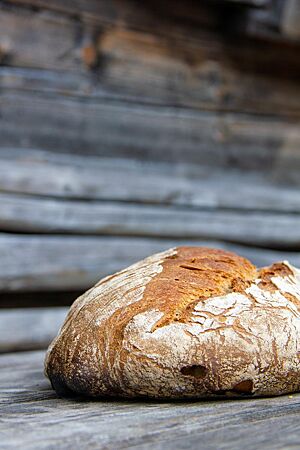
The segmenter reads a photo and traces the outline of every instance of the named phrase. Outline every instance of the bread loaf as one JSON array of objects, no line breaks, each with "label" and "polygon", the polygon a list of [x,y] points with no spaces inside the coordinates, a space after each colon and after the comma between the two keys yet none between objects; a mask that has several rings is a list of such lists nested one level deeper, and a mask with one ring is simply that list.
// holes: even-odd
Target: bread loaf
[{"label": "bread loaf", "polygon": [[120,272],[103,279],[75,301],[58,336],[51,345],[46,356],[45,371],[58,395],[82,394],[92,396],[148,397],[170,399],[240,396],[278,395],[300,390],[300,272],[285,261],[259,270],[247,260],[233,253],[207,248],[179,247],[149,257]]}]

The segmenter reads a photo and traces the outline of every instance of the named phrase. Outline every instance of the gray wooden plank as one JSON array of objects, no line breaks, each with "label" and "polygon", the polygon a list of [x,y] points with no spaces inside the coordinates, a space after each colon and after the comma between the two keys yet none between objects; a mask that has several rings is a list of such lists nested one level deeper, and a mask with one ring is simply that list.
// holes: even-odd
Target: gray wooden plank
[{"label": "gray wooden plank", "polygon": [[[8,0],[7,4],[16,5],[39,8],[45,8],[56,12],[68,14],[73,17],[76,14],[84,16],[95,16],[95,22],[98,18],[99,23],[106,23],[107,20],[112,20],[118,12],[117,8],[113,5],[109,5],[108,2],[100,2],[100,4],[98,0],[88,0],[90,1],[79,0],[75,2],[68,0],[61,2],[58,0],[53,0],[50,2],[43,0]],[[120,12],[122,12],[122,8]]]},{"label": "gray wooden plank", "polygon": [[42,308],[27,308],[5,309],[0,309],[0,352],[9,352],[41,349],[45,349],[56,335],[66,315],[68,308],[64,307]]},{"label": "gray wooden plank", "polygon": [[296,252],[273,251],[222,243],[217,241],[183,240],[169,240],[140,238],[114,237],[52,236],[0,234],[0,292],[13,291],[17,292],[49,290],[55,291],[64,290],[80,290],[87,289],[104,276],[117,271],[151,254],[179,245],[200,245],[228,249],[247,257],[259,266],[264,266],[274,262],[286,259],[296,266],[300,267],[300,254]]},{"label": "gray wooden plank", "polygon": [[53,70],[12,67],[5,66],[0,68],[0,87],[11,92],[20,91],[34,92],[41,91],[47,93],[68,95],[100,102],[107,98],[122,99],[139,103],[190,107],[196,109],[243,112],[265,114],[273,116],[299,117],[300,113],[299,103],[300,91],[299,85],[292,80],[284,80],[243,70],[227,61],[223,61],[221,56],[213,59],[208,53],[206,62],[201,64],[191,71],[189,65],[177,59],[158,54],[148,59],[142,58],[140,54],[132,49],[135,38],[138,42],[138,37],[132,37],[126,47],[124,44],[125,38],[120,35],[114,38],[115,42],[105,63],[105,69],[100,77],[96,77],[94,72],[86,72],[81,70],[82,62],[78,61],[77,66],[78,70],[67,70],[63,67]]},{"label": "gray wooden plank", "polygon": [[13,95],[4,91],[0,97],[1,118],[0,123],[1,147],[40,148],[57,152],[80,154],[84,153],[90,155],[133,158],[156,161],[187,162],[221,167],[239,168],[281,175],[290,172],[296,173],[300,166],[300,158],[297,149],[300,143],[300,130],[298,124],[273,118],[231,114],[219,114],[212,112],[200,112],[189,109],[140,105],[113,101],[99,103],[61,96],[51,96],[20,93]]},{"label": "gray wooden plank", "polygon": [[[78,56],[73,58],[76,70],[66,70],[68,57],[62,67],[58,66],[56,70],[42,70],[27,68],[2,67],[0,71],[0,86],[4,89],[12,91],[22,90],[32,92],[41,91],[53,93],[62,93],[83,98],[91,98],[95,101],[103,101],[106,97],[126,99],[132,101],[165,105],[182,106],[200,109],[249,112],[279,116],[299,117],[300,113],[299,106],[300,89],[298,84],[288,79],[284,80],[276,78],[241,70],[238,66],[234,66],[223,60],[221,55],[216,58],[209,55],[206,56],[206,62],[201,64],[191,71],[190,66],[178,59],[158,54],[159,50],[150,58],[145,60],[134,48],[134,42],[140,38],[133,35],[125,47],[126,38],[121,35],[115,36],[114,41],[107,53],[110,55],[105,62],[105,69],[99,78],[94,73],[84,72],[81,61]],[[35,57],[44,52],[42,47]]]},{"label": "gray wooden plank", "polygon": [[[131,98],[138,102],[147,102],[196,108],[258,113],[281,116],[299,116],[299,85],[292,80],[300,73],[296,51],[287,50],[281,54],[281,68],[274,67],[279,64],[277,48],[265,48],[240,42],[239,47],[225,39],[221,33],[208,32],[200,27],[191,26],[181,30],[179,21],[168,19],[166,14],[152,17],[153,10],[146,7],[138,8],[134,29],[130,29],[130,13],[120,18],[126,7],[119,7],[112,13],[108,2],[101,2],[100,13],[103,7],[108,17],[97,31],[89,30],[79,22],[62,15],[28,11],[22,8],[3,10],[0,17],[1,35],[0,42],[3,61],[10,66],[33,68],[44,70],[27,71],[27,78],[23,70],[24,81],[20,80],[20,71],[11,72],[11,76],[7,76],[8,68],[2,68],[1,85],[6,88],[40,89],[43,81],[43,90],[62,90],[67,87],[66,93],[97,99],[106,95]],[[154,25],[148,25],[148,31],[138,31],[137,26],[150,20]],[[172,31],[170,36],[161,36],[162,30]],[[87,62],[95,66],[92,72],[86,69]],[[279,76],[288,71],[292,79]],[[91,63],[87,57],[91,52],[94,56]],[[265,53],[268,53],[268,64],[265,64]],[[35,35],[41,35],[43,39],[35,39]],[[50,73],[45,73],[44,69],[52,69]],[[251,67],[244,67],[248,60]],[[123,26],[119,26],[118,20],[122,20]],[[263,73],[268,69],[269,76]],[[51,8],[49,1],[47,7]]]},{"label": "gray wooden plank", "polygon": [[80,25],[75,22],[64,17],[49,13],[43,14],[35,14],[31,11],[16,11],[9,9],[0,6],[1,8],[0,21],[1,35],[0,39],[1,53],[1,59],[17,66],[49,67],[74,68],[80,61],[80,55],[76,55],[74,48],[80,32]]},{"label": "gray wooden plank", "polygon": [[0,229],[4,231],[44,233],[69,233],[118,236],[141,236],[188,239],[212,239],[252,245],[296,249],[300,247],[300,215],[295,214],[233,210],[205,209],[193,209],[185,207],[140,205],[115,202],[75,201],[43,198],[38,197],[4,193],[0,193]]},{"label": "gray wooden plank", "polygon": [[300,199],[298,186],[293,186],[276,183],[258,172],[246,173],[234,170],[220,171],[213,168],[184,164],[151,163],[122,158],[114,158],[88,157],[79,155],[57,154],[45,151],[26,149],[0,149],[0,191],[70,199],[103,200],[189,206],[214,209],[221,208],[286,212],[300,212]]},{"label": "gray wooden plank", "polygon": [[[194,26],[194,33],[189,26],[182,26],[172,19],[176,16],[176,11],[173,7],[173,14],[165,10],[162,15],[153,13],[153,8],[145,7],[136,8],[130,1],[115,8],[110,2],[104,1],[100,7],[96,6],[97,12],[81,14],[82,20],[76,15],[76,7],[69,6],[69,15],[60,14],[56,7],[52,8],[48,2],[46,11],[29,8],[7,8],[1,4],[1,15],[0,19],[2,42],[2,54],[7,64],[19,67],[34,67],[64,69],[83,69],[90,64],[85,54],[92,50],[101,64],[107,56],[106,37],[127,29],[144,34],[143,42],[149,42],[149,35],[155,30],[155,34],[164,38],[159,42],[150,38],[150,49],[161,48],[166,53],[175,54],[164,42],[165,38],[170,42],[176,38],[178,49],[183,49],[183,43],[194,43],[213,33],[207,30],[203,31]],[[219,16],[207,13],[207,8],[200,6],[199,22],[216,24]],[[34,38],[42,32],[44,37],[39,41]],[[188,13],[189,9],[181,8],[182,13]],[[63,46],[57,47],[57,43],[64,42]],[[42,49],[47,50],[42,54]],[[167,19],[169,14],[171,20]],[[161,26],[157,27],[158,22]]]},{"label": "gray wooden plank", "polygon": [[213,450],[217,449],[231,450],[264,448],[270,450],[294,449],[298,447],[300,436],[299,413],[300,415],[300,394],[275,398],[228,401],[168,402],[107,400],[89,401],[81,399],[66,400],[58,399],[43,376],[43,362],[44,352],[24,352],[26,353],[0,355],[0,378],[1,390],[0,399],[2,414],[0,425],[1,439],[0,448],[51,449],[55,448],[64,449],[90,448],[113,449],[139,448],[144,449],[186,449]]},{"label": "gray wooden plank", "polygon": [[[226,5],[247,6],[264,9],[272,5],[271,0],[217,0],[212,0],[204,2],[198,2],[188,1],[183,6],[181,2],[174,3],[172,0],[166,0],[162,3],[157,1],[154,8],[151,3],[145,2],[138,9],[132,1],[124,0],[119,4],[111,4],[111,2],[104,1],[100,3],[95,0],[90,0],[87,2],[80,0],[75,3],[67,1],[63,2],[56,0],[49,2],[45,0],[7,0],[6,3],[14,6],[25,7],[23,11],[29,8],[37,10],[47,10],[63,14],[73,19],[75,17],[81,19],[83,23],[100,27],[123,23],[121,24],[127,28],[149,32],[155,31],[158,35],[170,37],[183,37],[186,39],[191,39],[191,35],[196,35],[200,28],[219,29],[223,18],[224,21],[223,9],[217,7],[222,2]],[[156,28],[158,23],[160,26]]]}]

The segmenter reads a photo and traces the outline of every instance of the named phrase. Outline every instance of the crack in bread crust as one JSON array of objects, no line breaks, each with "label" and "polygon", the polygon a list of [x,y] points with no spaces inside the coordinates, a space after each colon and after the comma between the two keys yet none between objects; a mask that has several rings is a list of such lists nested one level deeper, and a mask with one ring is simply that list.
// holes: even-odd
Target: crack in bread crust
[{"label": "crack in bread crust", "polygon": [[147,396],[159,398],[181,398],[229,395],[274,395],[300,390],[300,280],[299,271],[284,261],[258,271],[248,260],[232,253],[208,248],[180,247],[148,258],[118,273],[103,279],[74,303],[59,335],[50,347],[45,362],[45,370],[56,390],[61,393],[75,392],[95,396],[121,396],[126,397]]},{"label": "crack in bread crust", "polygon": [[182,247],[178,249],[176,260],[167,258],[163,264],[163,272],[157,275],[147,287],[143,299],[144,304],[155,303],[160,311],[164,312],[164,317],[155,325],[154,330],[159,327],[165,326],[174,321],[186,322],[190,321],[193,304],[211,297],[217,297],[222,296],[231,292],[244,292],[246,287],[254,280],[257,274],[256,268],[247,260],[230,252],[204,248]]}]

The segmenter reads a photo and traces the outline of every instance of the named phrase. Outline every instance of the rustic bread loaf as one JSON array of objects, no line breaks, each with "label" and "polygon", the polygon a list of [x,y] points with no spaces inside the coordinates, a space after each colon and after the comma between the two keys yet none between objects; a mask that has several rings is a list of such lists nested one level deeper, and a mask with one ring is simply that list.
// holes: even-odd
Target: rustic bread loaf
[{"label": "rustic bread loaf", "polygon": [[264,395],[278,395],[299,390],[300,386],[300,272],[286,262],[276,263],[270,267],[258,270],[247,260],[232,253],[208,248],[180,247],[150,257],[116,274],[105,278],[75,301],[58,336],[49,348],[45,363],[45,371],[57,393],[61,395],[76,393],[94,396],[106,396],[170,398],[198,398],[219,396]]}]

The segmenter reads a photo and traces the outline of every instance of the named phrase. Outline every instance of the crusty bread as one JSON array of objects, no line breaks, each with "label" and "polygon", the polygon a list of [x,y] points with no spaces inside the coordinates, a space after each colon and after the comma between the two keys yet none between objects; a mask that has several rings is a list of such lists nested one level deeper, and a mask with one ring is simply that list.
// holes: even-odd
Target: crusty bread
[{"label": "crusty bread", "polygon": [[247,260],[232,253],[208,248],[180,247],[150,257],[116,274],[105,278],[75,301],[58,336],[51,345],[46,356],[45,370],[55,390],[61,395],[76,393],[94,396],[107,396],[169,398],[197,398],[221,396],[264,395],[277,395],[300,390],[300,272],[286,262],[277,263],[270,267],[258,270]]}]

